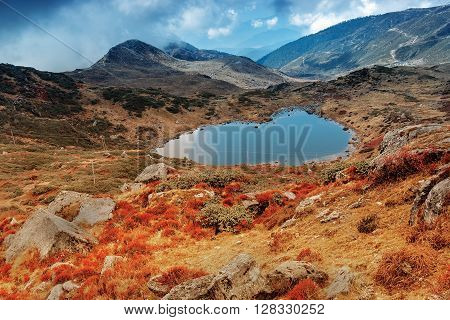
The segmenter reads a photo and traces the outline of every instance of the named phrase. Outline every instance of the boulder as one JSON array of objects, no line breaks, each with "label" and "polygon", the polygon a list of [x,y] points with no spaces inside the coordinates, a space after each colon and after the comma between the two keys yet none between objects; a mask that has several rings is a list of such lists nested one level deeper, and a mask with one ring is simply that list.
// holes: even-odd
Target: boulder
[{"label": "boulder", "polygon": [[183,283],[171,289],[170,292],[163,297],[163,300],[207,300],[211,299],[210,292],[211,285],[215,276],[216,275],[207,275]]},{"label": "boulder", "polygon": [[167,285],[162,284],[159,280],[161,277],[161,275],[158,275],[151,278],[150,279],[147,283],[147,286],[151,292],[152,292],[159,296],[163,296],[167,294],[170,290],[170,287]]},{"label": "boulder", "polygon": [[338,211],[334,211],[324,216],[320,221],[321,223],[325,223],[338,219],[340,217],[340,213]]},{"label": "boulder", "polygon": [[67,281],[64,283],[55,285],[51,290],[47,298],[47,300],[59,300],[64,293],[67,293],[79,288],[80,286],[76,284],[72,281]]},{"label": "boulder", "polygon": [[288,191],[287,191],[283,193],[283,196],[289,200],[295,200],[296,198],[296,194],[292,192]]},{"label": "boulder", "polygon": [[84,200],[86,200],[92,198],[89,194],[84,193],[80,193],[72,191],[61,191],[56,197],[48,206],[46,209],[42,209],[44,210],[48,213],[52,214],[56,214],[66,207],[76,203],[80,203]]},{"label": "boulder", "polygon": [[116,204],[111,198],[90,198],[82,201],[79,213],[73,222],[77,224],[82,224],[93,225],[97,223],[106,221],[112,218],[113,214]]},{"label": "boulder", "polygon": [[347,294],[353,281],[355,277],[353,273],[348,266],[344,266],[338,270],[334,280],[326,290],[326,299],[333,299],[340,294]]},{"label": "boulder", "polygon": [[285,221],[281,226],[282,229],[285,229],[290,227],[296,224],[297,220],[298,219],[292,218],[290,219]]},{"label": "boulder", "polygon": [[260,292],[264,284],[259,267],[257,265],[255,260],[251,255],[242,253],[238,255],[228,264],[222,268],[213,280],[210,291],[212,299],[219,300],[244,300],[251,299]]},{"label": "boulder", "polygon": [[439,215],[443,212],[445,207],[449,204],[450,196],[450,178],[447,178],[442,181],[438,183],[432,188],[427,197],[424,206],[424,221],[429,225],[431,225]]},{"label": "boulder", "polygon": [[147,182],[159,180],[164,180],[166,179],[169,172],[174,170],[175,169],[163,163],[158,163],[156,164],[150,165],[145,168],[138,176],[135,180],[135,182],[147,183]]},{"label": "boulder", "polygon": [[198,278],[181,284],[175,287],[163,298],[169,300],[188,299],[235,300],[242,300],[251,299],[260,293],[264,285],[264,280],[254,258],[247,254],[242,253],[237,256],[226,265],[215,275],[210,275]]},{"label": "boulder", "polygon": [[120,256],[106,256],[102,267],[101,274],[102,274],[108,270],[112,269],[116,263],[117,263],[124,260],[124,258]]},{"label": "boulder", "polygon": [[317,194],[319,195],[312,196],[308,198],[305,199],[298,204],[295,210],[296,213],[300,213],[305,209],[310,206],[311,206],[317,201],[321,199],[322,194]]},{"label": "boulder", "polygon": [[48,212],[41,210],[37,210],[24,224],[19,231],[8,240],[5,256],[7,261],[11,261],[19,255],[32,248],[37,248],[41,257],[45,257],[52,251],[56,251],[62,249],[79,249],[97,243],[95,238],[77,225]]},{"label": "boulder", "polygon": [[258,298],[265,299],[272,299],[285,293],[291,289],[298,281],[308,278],[320,284],[325,282],[328,278],[327,274],[319,270],[313,265],[307,262],[295,261],[285,261],[266,275],[264,288],[258,296]]},{"label": "boulder", "polygon": [[253,207],[259,206],[259,202],[255,200],[243,200],[242,202],[242,206],[243,205],[245,209],[249,209]]}]

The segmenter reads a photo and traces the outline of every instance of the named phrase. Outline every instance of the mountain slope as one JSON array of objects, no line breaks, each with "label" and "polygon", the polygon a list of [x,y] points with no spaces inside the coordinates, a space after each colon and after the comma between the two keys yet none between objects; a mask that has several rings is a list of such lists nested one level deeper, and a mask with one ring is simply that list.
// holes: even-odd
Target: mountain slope
[{"label": "mountain slope", "polygon": [[208,60],[224,58],[231,55],[230,54],[214,50],[209,50],[199,49],[195,47],[188,43],[181,41],[176,42],[171,42],[163,48],[166,53],[173,57],[181,60],[192,61],[204,61]]},{"label": "mountain slope", "polygon": [[187,61],[177,59],[157,48],[138,40],[129,40],[110,49],[108,53],[91,67],[83,70],[76,70],[67,74],[77,79],[92,83],[106,85],[125,85],[139,87],[158,87],[177,94],[189,94],[201,91],[208,91],[214,93],[219,93],[235,91],[239,87],[246,89],[261,88],[284,82],[286,78],[281,74],[266,68],[246,58],[230,56],[224,58],[204,61]]},{"label": "mountain slope", "polygon": [[344,22],[312,35],[301,38],[284,46],[261,58],[258,62],[268,67],[276,68],[289,75],[314,78],[325,78],[341,74],[359,68],[376,64],[381,65],[433,65],[450,61],[450,25],[449,20],[450,6],[446,6],[423,9],[413,9],[376,16],[365,17]]}]

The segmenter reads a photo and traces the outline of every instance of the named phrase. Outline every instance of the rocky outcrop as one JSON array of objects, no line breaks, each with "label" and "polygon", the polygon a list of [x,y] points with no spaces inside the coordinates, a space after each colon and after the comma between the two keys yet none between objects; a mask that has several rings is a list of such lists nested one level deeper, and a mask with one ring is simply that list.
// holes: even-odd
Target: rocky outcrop
[{"label": "rocky outcrop", "polygon": [[93,225],[97,223],[106,221],[112,218],[113,214],[116,204],[111,198],[92,198],[88,199],[84,199],[81,205],[78,216],[72,221],[77,224],[82,224]]},{"label": "rocky outcrop", "polygon": [[52,214],[56,214],[58,213],[66,207],[76,203],[80,203],[84,200],[88,200],[92,197],[88,194],[84,193],[80,193],[72,191],[61,191],[56,197],[48,206],[45,210],[47,212]]},{"label": "rocky outcrop", "polygon": [[136,177],[135,182],[138,183],[145,183],[158,180],[165,180],[167,177],[168,173],[174,170],[175,169],[163,163],[156,163],[158,164],[153,164],[148,166]]},{"label": "rocky outcrop", "polygon": [[322,195],[323,194],[317,194],[319,195],[312,196],[308,198],[305,199],[298,204],[295,210],[296,213],[301,213],[306,209],[314,204],[315,202],[320,200]]},{"label": "rocky outcrop", "polygon": [[424,212],[423,216],[426,223],[431,224],[438,215],[440,215],[443,210],[448,203],[450,186],[449,188],[450,163],[439,169],[437,174],[422,182],[416,192],[416,194],[410,214],[409,222],[410,226],[414,224],[418,214],[422,207],[424,207]]},{"label": "rocky outcrop", "polygon": [[339,294],[346,294],[350,291],[350,287],[355,277],[355,276],[348,266],[344,266],[338,270],[334,280],[326,290],[326,299],[332,299],[336,298]]},{"label": "rocky outcrop", "polygon": [[19,231],[8,239],[5,255],[6,260],[10,261],[30,249],[34,248],[38,249],[40,256],[45,257],[52,251],[64,249],[74,250],[89,246],[97,242],[95,238],[77,225],[61,218],[55,215],[42,210],[39,210],[27,220]]},{"label": "rocky outcrop", "polygon": [[318,283],[322,283],[326,281],[327,277],[325,273],[320,271],[311,264],[305,262],[293,261],[284,262],[266,275],[262,274],[253,257],[247,254],[240,254],[221,269],[218,273],[201,277],[196,279],[185,282],[171,289],[169,293],[162,299],[173,300],[198,300],[202,299],[215,300],[224,300],[237,299],[241,300],[250,299],[271,299],[285,293],[295,285],[299,280],[310,278]]}]

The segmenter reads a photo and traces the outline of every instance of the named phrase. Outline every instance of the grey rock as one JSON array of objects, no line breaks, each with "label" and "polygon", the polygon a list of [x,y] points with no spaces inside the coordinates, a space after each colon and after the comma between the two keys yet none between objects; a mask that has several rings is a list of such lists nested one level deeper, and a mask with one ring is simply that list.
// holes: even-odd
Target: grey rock
[{"label": "grey rock", "polygon": [[255,200],[244,200],[243,202],[242,200],[242,205],[243,205],[245,209],[250,209],[248,208],[254,207],[259,205],[259,202]]},{"label": "grey rock", "polygon": [[298,281],[309,278],[318,283],[322,283],[326,281],[328,277],[327,274],[319,270],[313,265],[307,262],[295,261],[285,261],[266,275],[266,280],[264,288],[258,296],[257,298],[272,299],[289,291]]},{"label": "grey rock", "polygon": [[150,279],[147,283],[147,286],[151,292],[152,292],[159,296],[163,296],[167,294],[170,290],[170,287],[161,283],[159,280],[161,277],[161,275],[158,275],[151,278]]},{"label": "grey rock", "polygon": [[79,288],[79,287],[81,287],[72,281],[70,280],[63,283],[62,287],[64,291],[69,292]]},{"label": "grey rock", "polygon": [[216,275],[207,275],[183,283],[171,289],[169,293],[163,297],[163,300],[206,300],[210,299],[210,292],[211,284],[215,276]]},{"label": "grey rock", "polygon": [[326,290],[326,299],[333,299],[340,294],[347,294],[350,290],[351,285],[355,277],[355,276],[348,266],[344,266],[338,270],[334,280]]},{"label": "grey rock", "polygon": [[77,224],[82,224],[93,225],[97,223],[106,221],[112,218],[113,214],[116,204],[111,198],[90,198],[82,201],[79,213],[73,222]]},{"label": "grey rock", "polygon": [[77,249],[97,243],[95,238],[77,225],[53,214],[50,214],[45,211],[37,210],[24,224],[19,231],[10,238],[5,254],[6,261],[11,261],[19,255],[32,248],[37,248],[41,257],[45,257],[52,251],[56,251],[62,249]]},{"label": "grey rock", "polygon": [[295,200],[296,198],[296,197],[295,193],[288,191],[287,191],[283,193],[283,196],[290,200]]},{"label": "grey rock", "polygon": [[424,221],[430,226],[436,219],[444,210],[444,207],[449,203],[450,195],[450,178],[446,178],[446,179],[438,183],[432,188],[427,197],[424,206]]},{"label": "grey rock", "polygon": [[51,290],[47,298],[47,300],[59,300],[64,292],[63,285],[61,284],[56,284]]},{"label": "grey rock", "polygon": [[80,203],[84,200],[86,200],[92,198],[89,194],[84,193],[80,193],[72,191],[61,191],[56,197],[48,206],[46,209],[41,209],[51,214],[56,214],[66,207],[76,203]]},{"label": "grey rock", "polygon": [[145,184],[141,183],[124,183],[120,189],[121,192],[136,192],[144,188],[145,186]]},{"label": "grey rock", "polygon": [[167,176],[170,171],[174,170],[173,168],[163,163],[158,163],[146,167],[141,173],[135,180],[135,182],[140,182],[144,183],[152,181],[160,180],[164,180],[168,177]]},{"label": "grey rock", "polygon": [[340,217],[340,213],[337,211],[333,211],[333,212],[325,216],[324,217],[324,218],[320,220],[321,223],[325,223],[338,219]]},{"label": "grey rock", "polygon": [[298,219],[292,218],[284,222],[281,226],[282,229],[285,229],[292,226],[296,224],[297,220]]},{"label": "grey rock", "polygon": [[308,198],[305,199],[298,204],[295,210],[296,213],[300,213],[305,209],[308,207],[312,206],[315,202],[321,199],[322,194],[317,194],[319,195],[312,196]]}]

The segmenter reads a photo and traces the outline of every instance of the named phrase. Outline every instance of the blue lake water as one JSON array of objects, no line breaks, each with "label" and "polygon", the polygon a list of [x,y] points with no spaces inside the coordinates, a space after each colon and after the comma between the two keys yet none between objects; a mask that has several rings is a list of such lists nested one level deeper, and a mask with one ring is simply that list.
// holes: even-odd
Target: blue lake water
[{"label": "blue lake water", "polygon": [[168,142],[160,148],[155,149],[155,152],[163,156],[173,158],[187,158],[201,164],[216,165],[226,165],[276,163],[288,165],[298,165],[313,160],[323,160],[345,155],[349,147],[349,141],[353,134],[337,123],[306,112],[299,109],[291,109],[274,114],[271,121],[263,123],[237,122],[201,127],[190,133],[186,133]]}]

